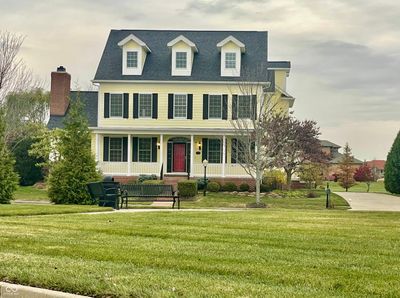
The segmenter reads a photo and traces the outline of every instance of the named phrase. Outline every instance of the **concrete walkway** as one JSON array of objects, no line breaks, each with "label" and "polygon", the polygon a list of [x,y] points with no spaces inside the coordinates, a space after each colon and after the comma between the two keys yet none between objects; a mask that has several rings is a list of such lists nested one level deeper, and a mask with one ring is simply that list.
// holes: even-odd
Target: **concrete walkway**
[{"label": "concrete walkway", "polygon": [[400,197],[390,195],[386,194],[372,193],[367,193],[345,192],[334,192],[342,197],[350,204],[351,210],[358,211],[400,211]]}]

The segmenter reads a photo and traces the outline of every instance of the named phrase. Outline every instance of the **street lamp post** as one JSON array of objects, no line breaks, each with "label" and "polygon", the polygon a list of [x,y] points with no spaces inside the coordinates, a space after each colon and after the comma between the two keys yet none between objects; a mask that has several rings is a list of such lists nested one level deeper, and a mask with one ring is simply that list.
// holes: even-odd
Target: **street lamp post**
[{"label": "street lamp post", "polygon": [[206,170],[208,163],[208,162],[205,158],[202,163],[204,168],[204,187],[203,196],[206,196],[207,185],[208,183],[207,184]]}]

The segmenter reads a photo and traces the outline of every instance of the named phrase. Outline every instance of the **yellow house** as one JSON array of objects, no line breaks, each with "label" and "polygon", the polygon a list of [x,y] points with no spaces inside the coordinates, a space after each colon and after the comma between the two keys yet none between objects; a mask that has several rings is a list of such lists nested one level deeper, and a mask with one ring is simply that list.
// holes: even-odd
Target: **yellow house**
[{"label": "yellow house", "polygon": [[[99,166],[104,175],[111,175],[120,180],[133,179],[141,174],[154,174],[167,180],[182,177],[202,177],[204,170],[202,160],[208,160],[207,176],[218,180],[242,182],[251,178],[237,162],[239,153],[236,147],[234,121],[238,119],[249,118],[260,108],[261,97],[273,95],[280,109],[288,111],[295,99],[286,92],[286,82],[290,69],[290,61],[268,61],[268,48],[267,31],[182,31],[160,30],[111,30],[93,82],[98,85],[98,92],[80,92],[80,98],[86,105],[86,110],[92,135],[92,148]],[[50,128],[59,127],[68,110],[69,100],[74,100],[78,92],[69,92],[70,76],[61,66],[52,76]],[[255,94],[244,94],[240,84],[244,83],[256,86]]]}]

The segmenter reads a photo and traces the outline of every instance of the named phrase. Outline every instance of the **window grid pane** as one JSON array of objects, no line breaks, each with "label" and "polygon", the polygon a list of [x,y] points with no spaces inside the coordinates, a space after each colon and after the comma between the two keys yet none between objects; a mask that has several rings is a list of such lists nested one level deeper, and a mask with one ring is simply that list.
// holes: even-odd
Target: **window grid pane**
[{"label": "window grid pane", "polygon": [[122,138],[110,138],[109,155],[109,160],[112,162],[121,162],[122,160]]},{"label": "window grid pane", "polygon": [[138,141],[138,151],[139,155],[138,158],[139,162],[151,162],[151,138],[139,138]]},{"label": "window grid pane", "polygon": [[186,68],[187,66],[187,53],[185,52],[176,52],[176,68]]},{"label": "window grid pane", "polygon": [[225,68],[236,68],[236,53],[231,53],[225,53]]},{"label": "window grid pane", "polygon": [[138,58],[137,60],[138,53],[136,52],[127,52],[127,67],[130,68],[136,68],[137,66]]},{"label": "window grid pane", "polygon": [[187,116],[187,100],[186,95],[175,95],[174,98],[174,118],[186,118]]},{"label": "window grid pane", "polygon": [[150,94],[140,94],[139,97],[139,117],[144,118],[151,118],[152,116],[152,95]]},{"label": "window grid pane", "polygon": [[251,118],[251,96],[246,95],[244,96],[239,96],[238,99],[238,112],[237,110],[238,118],[246,119],[244,118]]},{"label": "window grid pane", "polygon": [[110,116],[113,117],[122,117],[123,113],[123,103],[122,94],[111,94],[110,97]]},{"label": "window grid pane", "polygon": [[209,118],[214,118],[221,119],[222,117],[222,96],[220,95],[210,95],[209,98]]},{"label": "window grid pane", "polygon": [[211,163],[221,163],[221,141],[218,139],[209,139],[208,142],[208,161]]}]

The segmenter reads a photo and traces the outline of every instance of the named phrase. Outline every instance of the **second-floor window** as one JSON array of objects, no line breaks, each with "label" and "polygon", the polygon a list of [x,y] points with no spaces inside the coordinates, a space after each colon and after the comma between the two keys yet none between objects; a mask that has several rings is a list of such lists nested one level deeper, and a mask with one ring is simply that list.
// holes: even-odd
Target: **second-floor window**
[{"label": "second-floor window", "polygon": [[251,119],[251,96],[247,95],[240,95],[238,97],[237,112],[238,118],[246,119],[247,118]]},{"label": "second-floor window", "polygon": [[225,68],[236,68],[236,53],[234,52],[226,52],[225,55]]},{"label": "second-floor window", "polygon": [[127,54],[127,61],[126,61],[128,69],[129,68],[137,68],[138,66],[138,52],[134,51],[128,51]]},{"label": "second-floor window", "polygon": [[123,115],[123,94],[110,94],[110,117],[122,117]]},{"label": "second-floor window", "polygon": [[208,115],[210,119],[221,119],[222,117],[222,96],[220,95],[209,95],[209,108]]},{"label": "second-floor window", "polygon": [[185,94],[175,94],[174,97],[174,118],[187,118],[187,95]]},{"label": "second-floor window", "polygon": [[121,138],[110,138],[109,141],[109,161],[114,162],[120,162],[122,161],[123,151],[123,139]]},{"label": "second-floor window", "polygon": [[176,68],[179,69],[186,69],[187,67],[187,53],[185,52],[176,52]]},{"label": "second-floor window", "polygon": [[141,162],[151,162],[152,150],[152,142],[151,144],[152,139],[150,138],[139,138],[138,141],[138,161]]},{"label": "second-floor window", "polygon": [[152,95],[150,94],[139,94],[139,117],[142,118],[151,118],[152,116]]}]

